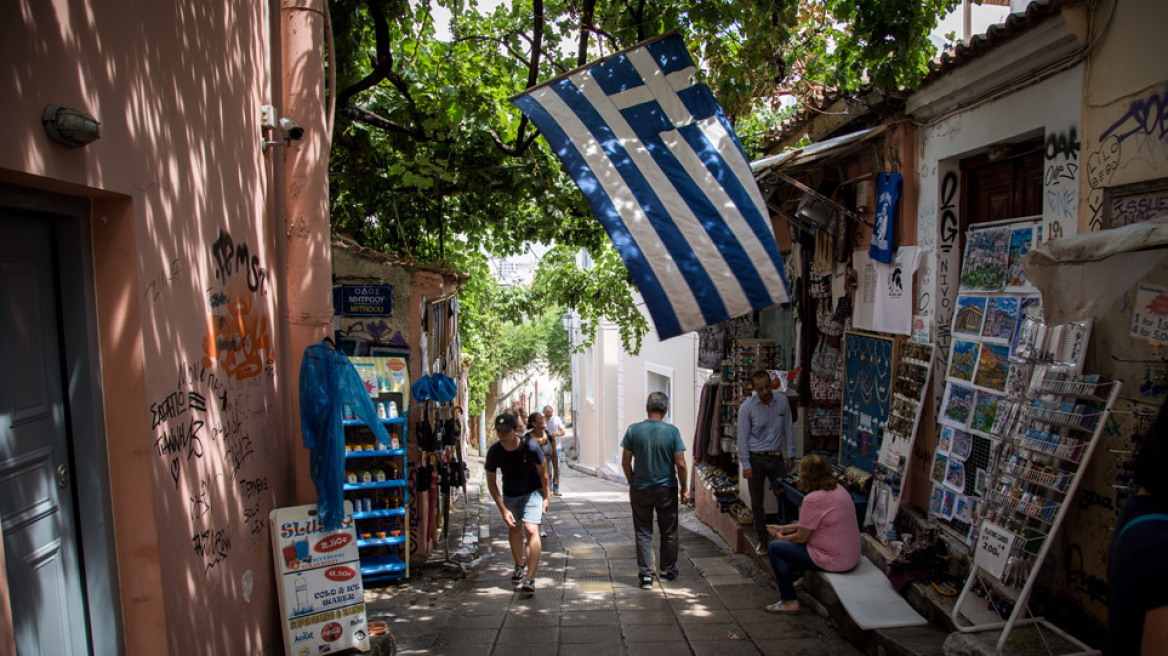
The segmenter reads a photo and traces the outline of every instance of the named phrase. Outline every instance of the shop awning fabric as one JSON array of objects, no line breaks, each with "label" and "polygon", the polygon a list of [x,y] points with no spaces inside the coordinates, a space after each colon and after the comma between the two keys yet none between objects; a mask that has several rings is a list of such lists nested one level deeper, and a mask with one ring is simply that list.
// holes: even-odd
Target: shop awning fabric
[{"label": "shop awning fabric", "polygon": [[1168,215],[1133,225],[1063,238],[1045,243],[1026,255],[1023,261],[1026,277],[1042,292],[1045,323],[1053,325],[1088,319],[1106,312],[1118,297],[1125,293],[1168,256]]},{"label": "shop awning fabric", "polygon": [[641,292],[661,340],[770,306],[790,302],[784,268],[767,213],[744,152],[725,115],[707,86],[696,82],[696,68],[679,34],[668,33],[524,92],[511,100],[536,126],[564,164],[605,229]]},{"label": "shop awning fabric", "polygon": [[841,156],[848,147],[862,143],[884,132],[890,126],[882,125],[818,142],[805,147],[793,149],[773,156],[751,162],[751,169],[758,176],[770,170],[785,170],[807,165],[831,157]]}]

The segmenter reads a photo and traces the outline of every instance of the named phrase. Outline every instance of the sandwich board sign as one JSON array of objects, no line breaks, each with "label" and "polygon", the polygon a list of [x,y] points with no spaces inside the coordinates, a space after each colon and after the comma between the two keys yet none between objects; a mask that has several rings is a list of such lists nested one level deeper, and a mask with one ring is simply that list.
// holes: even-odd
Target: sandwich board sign
[{"label": "sandwich board sign", "polygon": [[270,514],[274,562],[287,656],[316,656],[340,652],[349,649],[370,650],[364,595],[351,500],[345,500],[342,527],[335,531],[325,531],[314,504],[274,509]]}]

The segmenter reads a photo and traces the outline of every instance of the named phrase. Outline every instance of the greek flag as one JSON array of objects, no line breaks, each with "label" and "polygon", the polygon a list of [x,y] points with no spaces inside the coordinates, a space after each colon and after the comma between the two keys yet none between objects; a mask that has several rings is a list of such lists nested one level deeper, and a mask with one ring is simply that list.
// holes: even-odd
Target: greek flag
[{"label": "greek flag", "polygon": [[764,204],[740,142],[708,87],[695,82],[696,68],[679,34],[671,33],[646,42],[527,91],[511,100],[541,131],[587,199],[638,286],[661,340],[763,308],[790,302],[784,268]]}]

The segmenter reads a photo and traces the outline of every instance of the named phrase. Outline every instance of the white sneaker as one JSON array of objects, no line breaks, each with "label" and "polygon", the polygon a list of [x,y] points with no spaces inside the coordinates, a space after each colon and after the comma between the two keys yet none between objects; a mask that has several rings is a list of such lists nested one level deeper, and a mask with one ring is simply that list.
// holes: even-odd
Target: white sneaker
[{"label": "white sneaker", "polygon": [[524,576],[520,585],[519,589],[523,592],[530,594],[534,593],[535,589],[535,582],[534,578]]}]

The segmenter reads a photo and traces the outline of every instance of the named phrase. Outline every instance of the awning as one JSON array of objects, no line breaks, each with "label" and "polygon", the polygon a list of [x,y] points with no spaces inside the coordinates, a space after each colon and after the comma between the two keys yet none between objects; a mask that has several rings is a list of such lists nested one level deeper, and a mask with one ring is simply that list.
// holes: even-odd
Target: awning
[{"label": "awning", "polygon": [[1023,261],[1026,277],[1042,292],[1044,320],[1052,325],[1084,320],[1106,312],[1118,297],[1126,292],[1168,257],[1168,215],[1132,225],[1063,238],[1045,243],[1025,256]]},{"label": "awning", "polygon": [[883,125],[821,141],[802,148],[793,149],[779,154],[752,162],[750,166],[756,177],[771,169],[786,169],[809,164],[826,158],[847,154],[849,147],[858,145],[880,134],[888,129],[890,125]]}]

